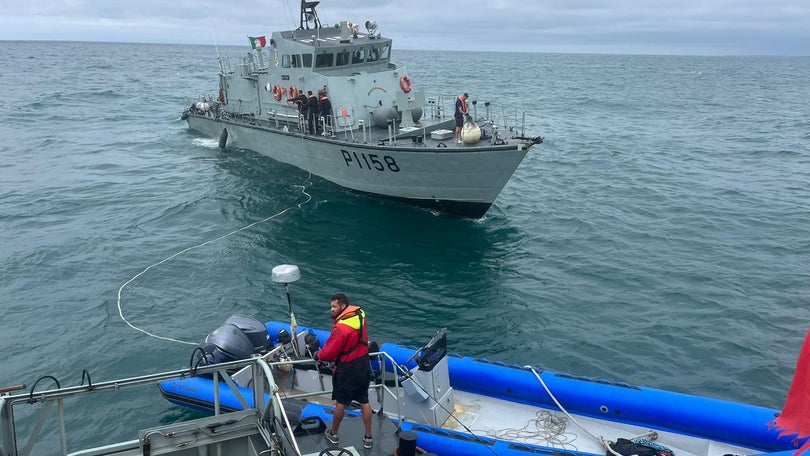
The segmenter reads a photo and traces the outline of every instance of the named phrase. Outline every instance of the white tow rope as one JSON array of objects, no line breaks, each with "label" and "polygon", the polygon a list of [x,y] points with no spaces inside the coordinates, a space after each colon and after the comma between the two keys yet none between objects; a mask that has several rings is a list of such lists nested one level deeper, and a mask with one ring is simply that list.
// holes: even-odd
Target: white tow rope
[{"label": "white tow rope", "polygon": [[294,209],[299,208],[308,203],[312,198],[306,191],[309,181],[306,185],[296,185],[296,187],[301,187],[301,192],[306,196],[306,200],[293,206],[288,207],[275,214],[237,229],[225,234],[197,245],[192,246],[179,251],[160,261],[150,265],[134,276],[126,282],[118,289],[117,298],[117,306],[119,315],[123,322],[133,329],[153,338],[189,345],[199,345],[193,342],[184,341],[168,337],[157,335],[136,326],[127,320],[123,313],[122,302],[122,295],[123,289],[150,270],[190,251],[213,243],[229,237],[233,235],[274,219]]},{"label": "white tow rope", "polygon": [[[560,403],[548,387],[539,374],[533,367],[528,365],[523,367],[528,369],[532,372],[549,396],[554,402],[561,412],[580,428],[581,430],[594,439],[600,441],[606,450],[615,456],[625,456],[613,450],[610,445],[612,442],[605,439],[604,437],[595,435],[590,432],[571,415]],[[632,440],[636,438],[644,437],[653,440],[657,437],[657,433],[654,430],[639,436],[633,437],[627,440]]]}]

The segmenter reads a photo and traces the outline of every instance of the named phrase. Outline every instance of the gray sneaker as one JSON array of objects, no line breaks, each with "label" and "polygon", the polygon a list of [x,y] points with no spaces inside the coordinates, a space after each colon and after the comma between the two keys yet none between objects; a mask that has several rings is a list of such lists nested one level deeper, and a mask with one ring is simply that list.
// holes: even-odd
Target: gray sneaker
[{"label": "gray sneaker", "polygon": [[325,432],[325,436],[327,440],[333,444],[337,444],[339,443],[339,439],[338,435],[332,433],[332,429],[327,429]]},{"label": "gray sneaker", "polygon": [[369,437],[364,436],[362,440],[364,449],[368,449],[372,448],[373,442],[373,438],[369,436]]}]

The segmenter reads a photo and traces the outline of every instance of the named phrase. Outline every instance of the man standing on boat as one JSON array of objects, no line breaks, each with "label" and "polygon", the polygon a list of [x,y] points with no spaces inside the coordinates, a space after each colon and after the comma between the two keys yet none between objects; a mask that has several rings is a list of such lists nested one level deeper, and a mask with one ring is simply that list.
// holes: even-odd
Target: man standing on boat
[{"label": "man standing on boat", "polygon": [[315,134],[317,130],[317,123],[320,112],[319,111],[319,107],[318,100],[311,90],[307,92],[308,97],[307,106],[308,112],[309,130],[310,134]]},{"label": "man standing on boat", "polygon": [[319,107],[320,113],[324,120],[324,126],[318,125],[325,129],[322,133],[325,137],[327,134],[327,130],[331,130],[332,122],[332,108],[331,103],[326,93],[323,89],[319,89],[318,93],[319,95]]},{"label": "man standing on boat", "polygon": [[462,143],[461,137],[461,133],[464,122],[464,119],[468,112],[467,105],[468,94],[465,92],[457,98],[455,105],[455,115],[454,113],[456,127],[455,132],[455,143]]},{"label": "man standing on boat", "polygon": [[305,91],[301,90],[298,95],[295,101],[299,112],[300,118],[301,128],[302,134],[305,129],[306,131],[307,115],[307,97]]},{"label": "man standing on boat", "polygon": [[321,350],[314,355],[315,359],[329,362],[334,360],[332,399],[336,401],[333,417],[332,428],[326,430],[326,439],[335,444],[339,443],[338,431],[345,414],[345,408],[355,401],[361,405],[362,417],[365,428],[363,443],[364,448],[372,448],[371,426],[372,412],[368,397],[368,391],[370,380],[370,371],[367,327],[364,311],[358,306],[350,305],[347,296],[339,292],[330,299],[331,316],[334,324],[331,334]]}]

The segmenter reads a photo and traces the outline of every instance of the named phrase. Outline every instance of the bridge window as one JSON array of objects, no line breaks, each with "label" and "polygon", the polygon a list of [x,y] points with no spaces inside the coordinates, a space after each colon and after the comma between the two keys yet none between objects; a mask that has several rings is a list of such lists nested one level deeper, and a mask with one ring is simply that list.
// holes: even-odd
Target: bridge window
[{"label": "bridge window", "polygon": [[336,54],[336,66],[344,66],[350,63],[350,54],[348,50],[345,50],[340,52]]},{"label": "bridge window", "polygon": [[368,62],[373,62],[378,61],[380,57],[380,53],[378,47],[374,46],[370,49],[367,59]]},{"label": "bridge window", "polygon": [[307,68],[311,68],[312,66],[312,54],[305,54],[301,55],[302,59],[303,67]]},{"label": "bridge window", "polygon": [[327,68],[333,66],[334,58],[334,54],[330,53],[316,54],[315,68]]},{"label": "bridge window", "polygon": [[365,60],[365,48],[361,48],[354,50],[354,51],[352,55],[352,64],[356,64],[363,63]]}]

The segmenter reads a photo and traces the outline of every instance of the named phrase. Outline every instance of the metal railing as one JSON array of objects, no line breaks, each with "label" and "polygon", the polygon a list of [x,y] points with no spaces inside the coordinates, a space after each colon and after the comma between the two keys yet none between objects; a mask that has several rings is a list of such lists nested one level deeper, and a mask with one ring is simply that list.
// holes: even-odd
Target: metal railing
[{"label": "metal railing", "polygon": [[[287,435],[297,454],[301,454],[292,432],[289,419],[282,405],[282,399],[301,398],[326,395],[332,391],[327,389],[288,395],[281,391],[275,382],[273,368],[284,366],[314,364],[317,370],[317,361],[308,359],[267,362],[262,356],[249,359],[222,363],[214,365],[182,369],[97,383],[90,382],[88,373],[88,385],[61,387],[57,381],[57,389],[35,391],[38,379],[28,393],[0,394],[0,456],[30,456],[55,403],[57,407],[58,427],[62,456],[68,455],[67,438],[64,415],[64,399],[106,392],[115,392],[139,386],[157,384],[165,380],[180,379],[206,374],[213,374],[214,415],[222,414],[220,404],[220,387],[225,383],[245,410],[254,409],[259,417],[258,424],[265,423],[270,419],[281,420],[288,431]],[[393,390],[385,384],[386,360],[394,367],[394,377],[408,372],[386,353],[376,352],[369,355],[379,363],[382,382],[369,385],[373,389],[381,389],[386,394],[380,395],[380,407],[382,411],[385,395],[391,396],[397,403],[396,417],[398,427],[403,419],[399,380],[395,381]],[[37,422],[22,449],[18,445],[17,424],[15,420],[14,407],[24,405],[33,406],[41,403]],[[251,381],[253,397],[253,407],[249,406],[248,402],[229,374],[229,370],[243,368],[251,365]],[[131,440],[101,447],[108,449],[138,448],[139,440]],[[260,427],[260,431],[269,444],[269,434]],[[12,389],[18,391],[25,386],[21,385]]]}]

